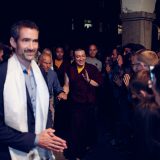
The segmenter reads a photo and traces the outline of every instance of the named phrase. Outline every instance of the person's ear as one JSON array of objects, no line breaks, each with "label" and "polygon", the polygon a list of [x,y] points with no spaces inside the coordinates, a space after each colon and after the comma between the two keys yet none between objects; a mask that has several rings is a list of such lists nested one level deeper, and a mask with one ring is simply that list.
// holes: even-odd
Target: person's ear
[{"label": "person's ear", "polygon": [[10,43],[13,48],[16,48],[17,45],[15,40],[12,36],[10,39]]},{"label": "person's ear", "polygon": [[140,94],[144,97],[146,97],[147,94],[144,90],[140,90]]}]

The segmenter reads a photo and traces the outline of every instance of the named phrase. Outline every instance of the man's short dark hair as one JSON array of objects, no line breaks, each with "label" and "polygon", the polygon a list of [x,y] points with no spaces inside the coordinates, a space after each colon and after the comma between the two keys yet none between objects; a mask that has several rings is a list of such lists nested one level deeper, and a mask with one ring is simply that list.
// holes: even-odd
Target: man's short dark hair
[{"label": "man's short dark hair", "polygon": [[85,49],[81,48],[75,48],[74,50],[74,54],[73,54],[75,57],[75,52],[80,51],[84,51],[86,55]]},{"label": "man's short dark hair", "polygon": [[19,32],[21,28],[25,28],[36,29],[38,32],[39,30],[39,29],[35,22],[28,20],[21,20],[23,21],[19,21],[12,25],[10,33],[12,38],[13,37],[16,41],[17,41],[19,37]]},{"label": "man's short dark hair", "polygon": [[126,48],[130,48],[132,53],[134,53],[140,50],[145,49],[146,49],[145,46],[141,45],[143,44],[136,43],[138,44],[134,43],[129,43],[123,46],[123,51],[125,47]]}]

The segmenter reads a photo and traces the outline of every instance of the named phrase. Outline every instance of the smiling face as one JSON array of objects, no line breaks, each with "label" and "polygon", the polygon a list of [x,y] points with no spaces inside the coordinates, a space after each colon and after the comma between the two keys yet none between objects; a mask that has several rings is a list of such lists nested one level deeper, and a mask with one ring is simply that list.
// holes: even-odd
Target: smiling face
[{"label": "smiling face", "polygon": [[78,50],[76,51],[75,52],[75,61],[77,66],[82,67],[85,65],[86,59],[86,55],[84,50]]},{"label": "smiling face", "polygon": [[131,59],[132,63],[132,68],[135,73],[140,71],[143,70],[147,70],[148,72],[149,68],[148,65],[144,64],[143,62],[139,61],[137,56],[135,55],[134,57],[133,55]]},{"label": "smiling face", "polygon": [[92,58],[96,57],[96,55],[98,51],[97,47],[95,46],[97,45],[90,45],[89,48],[89,56]]},{"label": "smiling face", "polygon": [[45,54],[43,55],[42,56],[42,57],[40,65],[47,73],[51,67],[52,62],[51,57],[50,55]]},{"label": "smiling face", "polygon": [[57,48],[56,49],[56,57],[58,60],[62,60],[64,55],[64,51],[63,48],[59,47]]},{"label": "smiling face", "polygon": [[15,52],[19,60],[23,63],[29,63],[34,59],[38,49],[38,37],[39,33],[38,30],[25,27],[22,27],[19,31],[19,36],[17,40],[15,40],[12,36],[10,40],[11,45],[15,50]]}]

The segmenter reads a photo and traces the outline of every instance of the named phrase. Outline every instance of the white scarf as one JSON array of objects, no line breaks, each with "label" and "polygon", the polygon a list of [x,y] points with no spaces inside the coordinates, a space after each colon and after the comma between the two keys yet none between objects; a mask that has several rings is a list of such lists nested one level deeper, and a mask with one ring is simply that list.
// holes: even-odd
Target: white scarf
[{"label": "white scarf", "polygon": [[[4,85],[4,90],[3,94],[4,98],[4,107],[5,121],[6,125],[7,125],[19,131],[24,132],[28,132],[27,115],[27,103],[26,88],[24,74],[21,67],[16,55],[14,54],[8,61],[8,66],[5,84]],[[34,60],[32,60],[31,65],[35,79],[36,85],[37,85],[36,90],[36,104],[35,129],[35,133],[38,134],[43,131],[46,127],[47,119],[48,115],[49,99],[49,95],[47,86],[39,68]],[[11,156],[12,160],[31,160],[31,155],[35,157],[34,160],[39,160],[40,158],[38,151],[39,146],[35,148],[28,153],[23,152],[9,147],[9,149]],[[39,149],[42,150],[44,149]]]}]

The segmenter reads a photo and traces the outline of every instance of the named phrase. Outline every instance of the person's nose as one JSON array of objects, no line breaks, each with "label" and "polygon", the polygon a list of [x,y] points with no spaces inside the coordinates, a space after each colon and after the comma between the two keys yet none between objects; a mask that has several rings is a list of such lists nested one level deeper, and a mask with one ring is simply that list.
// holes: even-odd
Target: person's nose
[{"label": "person's nose", "polygon": [[33,42],[30,42],[29,44],[29,48],[32,49],[34,48],[34,46]]}]

